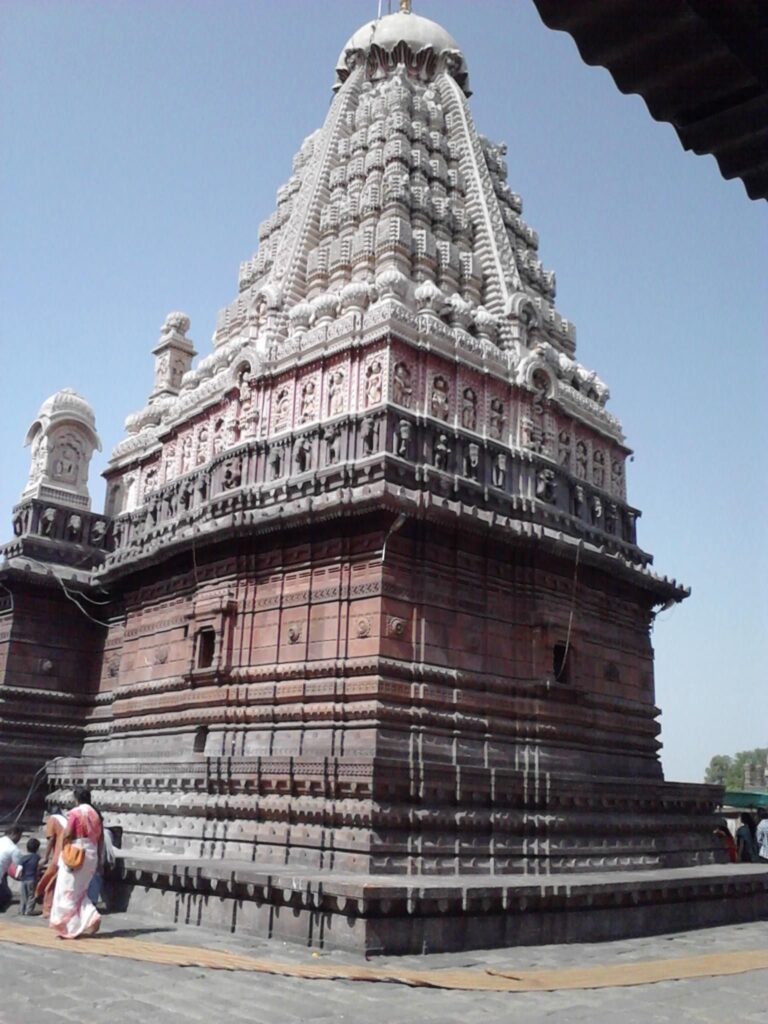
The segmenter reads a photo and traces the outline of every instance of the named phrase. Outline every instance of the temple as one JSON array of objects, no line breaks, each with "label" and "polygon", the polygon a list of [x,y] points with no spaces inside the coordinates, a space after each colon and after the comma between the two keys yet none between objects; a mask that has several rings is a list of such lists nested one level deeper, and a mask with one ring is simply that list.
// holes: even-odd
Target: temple
[{"label": "temple", "polygon": [[[635,536],[639,512],[627,499],[625,465],[629,450],[603,381],[576,360],[575,329],[555,307],[555,282],[507,178],[506,148],[479,135],[469,110],[469,73],[460,47],[443,28],[406,9],[363,26],[343,47],[335,72],[335,97],[323,126],[303,142],[252,257],[240,266],[237,295],[219,315],[212,350],[198,362],[184,313],[168,314],[154,350],[154,383],[144,408],[132,414],[108,464],[105,513],[89,511],[87,464],[98,441],[91,406],[69,389],[46,400],[31,428],[32,472],[16,508],[0,576],[0,743],[4,810],[18,803],[46,764],[49,799],[65,799],[74,784],[86,781],[106,819],[122,827],[126,896],[172,913],[315,943],[379,950],[443,949],[576,935],[571,923],[622,904],[663,926],[698,875],[675,876],[676,869],[708,870],[698,896],[722,903],[721,850],[711,836],[719,788],[663,780],[650,632],[656,610],[687,595],[681,584],[656,574]],[[548,890],[563,902],[556,931]],[[596,872],[615,872],[615,883],[596,888]],[[39,790],[25,812],[41,812]]]}]

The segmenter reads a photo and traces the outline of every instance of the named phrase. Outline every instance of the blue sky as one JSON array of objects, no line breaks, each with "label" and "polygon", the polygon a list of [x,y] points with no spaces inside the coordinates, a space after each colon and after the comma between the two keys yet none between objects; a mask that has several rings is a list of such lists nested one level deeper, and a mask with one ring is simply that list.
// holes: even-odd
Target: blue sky
[{"label": "blue sky", "polygon": [[[439,21],[458,39],[469,62],[474,118],[481,133],[508,143],[509,183],[523,198],[525,219],[540,234],[542,262],[558,274],[558,309],[577,325],[578,358],[606,380],[636,457],[628,472],[629,499],[644,510],[638,537],[660,570],[693,586],[691,599],[659,617],[654,631],[665,772],[671,778],[698,782],[711,755],[767,744],[768,698],[764,650],[768,615],[768,561],[763,533],[768,490],[766,486],[766,204],[748,201],[740,181],[724,182],[713,159],[684,153],[671,126],[654,123],[640,98],[621,96],[606,71],[584,66],[570,37],[545,29],[530,0],[414,0],[415,11]],[[199,353],[208,353],[217,311],[236,295],[238,265],[257,249],[258,224],[269,215],[303,137],[320,126],[327,111],[335,61],[348,35],[376,14],[376,0],[3,0],[0,12],[0,109],[4,154],[0,174],[0,328],[4,470],[0,482],[5,537],[10,537],[10,511],[26,480],[29,462],[22,440],[42,400],[64,385],[76,388],[94,405],[105,450],[92,467],[94,507],[103,506],[102,471],[127,414],[141,407],[152,385],[152,348],[168,310],[188,312]]]}]

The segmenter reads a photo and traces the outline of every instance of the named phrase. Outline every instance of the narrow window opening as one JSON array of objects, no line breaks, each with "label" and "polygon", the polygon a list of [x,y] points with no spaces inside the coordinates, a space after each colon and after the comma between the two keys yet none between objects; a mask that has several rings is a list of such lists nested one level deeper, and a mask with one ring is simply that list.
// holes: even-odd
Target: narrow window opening
[{"label": "narrow window opening", "polygon": [[211,627],[205,627],[198,632],[197,639],[197,648],[196,667],[200,669],[211,668],[214,659],[216,635],[215,630]]},{"label": "narrow window opening", "polygon": [[193,750],[196,753],[205,753],[208,734],[208,728],[205,726],[199,726],[195,731],[194,737]]},{"label": "narrow window opening", "polygon": [[555,680],[561,683],[570,683],[570,667],[571,653],[565,643],[556,643],[553,649],[553,668]]}]

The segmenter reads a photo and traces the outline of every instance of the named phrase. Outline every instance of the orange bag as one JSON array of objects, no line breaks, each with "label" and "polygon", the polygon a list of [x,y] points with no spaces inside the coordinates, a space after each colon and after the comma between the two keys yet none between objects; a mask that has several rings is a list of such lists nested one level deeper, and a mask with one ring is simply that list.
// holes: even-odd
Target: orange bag
[{"label": "orange bag", "polygon": [[83,848],[75,845],[71,842],[67,842],[63,847],[62,852],[62,858],[65,866],[74,871],[81,867],[85,858],[85,852]]}]

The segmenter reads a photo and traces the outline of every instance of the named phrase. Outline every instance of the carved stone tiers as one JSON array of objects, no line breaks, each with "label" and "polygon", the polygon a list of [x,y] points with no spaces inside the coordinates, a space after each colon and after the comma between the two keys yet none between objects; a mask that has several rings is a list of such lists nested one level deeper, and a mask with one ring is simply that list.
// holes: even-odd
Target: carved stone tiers
[{"label": "carved stone tiers", "polygon": [[[661,773],[650,630],[656,609],[688,594],[677,582],[655,574],[637,539],[637,511],[626,498],[626,443],[604,383],[575,360],[575,330],[554,308],[554,277],[539,263],[537,235],[522,221],[522,201],[508,186],[504,148],[478,136],[469,111],[467,66],[455,41],[435,24],[403,10],[355,33],[341,54],[335,99],[322,129],[304,141],[272,216],[260,227],[258,252],[240,268],[238,297],[219,315],[213,350],[195,366],[187,316],[169,313],[156,349],[155,383],[145,408],[130,416],[108,467],[105,516],[64,513],[35,491],[15,511],[16,541],[6,548],[5,586],[22,595],[40,586],[68,612],[69,640],[85,657],[80,681],[48,688],[23,658],[44,641],[28,628],[29,604],[4,601],[5,707],[22,721],[25,693],[50,689],[52,706],[72,708],[72,741],[39,746],[38,756],[81,754],[50,766],[55,798],[86,780],[108,821],[123,827],[126,880],[166,894],[223,893],[270,908],[269,922],[293,902],[256,879],[278,865],[307,879],[294,937],[343,944],[337,921],[347,914],[352,944],[399,951],[418,947],[420,926],[403,924],[407,915],[463,920],[472,902],[460,878],[494,875],[481,908],[498,936],[514,936],[500,918],[515,906],[514,879],[560,873],[706,867],[724,859],[712,836],[717,788],[666,783]],[[339,892],[339,873],[361,879],[348,887],[350,906],[334,904],[335,934],[318,938],[325,891]],[[443,948],[485,942],[481,926],[444,932]],[[27,745],[46,729],[39,712],[23,720]],[[427,895],[427,881],[455,876],[456,892]],[[385,897],[381,876],[402,876],[415,884]],[[27,569],[41,563],[59,568],[36,579]],[[430,924],[429,948],[440,948],[440,928]],[[363,879],[378,879],[367,905]]]}]

